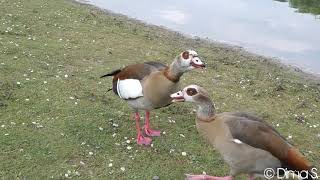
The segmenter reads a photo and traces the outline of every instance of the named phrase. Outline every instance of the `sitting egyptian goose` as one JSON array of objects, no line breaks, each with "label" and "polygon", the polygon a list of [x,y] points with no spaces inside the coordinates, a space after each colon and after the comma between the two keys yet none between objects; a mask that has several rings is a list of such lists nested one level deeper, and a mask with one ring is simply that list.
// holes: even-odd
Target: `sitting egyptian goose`
[{"label": "sitting egyptian goose", "polygon": [[206,179],[219,180],[232,180],[237,174],[245,173],[249,175],[249,179],[253,179],[256,176],[260,176],[264,174],[265,169],[272,168],[275,173],[277,168],[286,168],[292,170],[310,172],[312,168],[309,163],[301,153],[291,145],[271,126],[261,119],[250,114],[235,112],[228,112],[219,114],[215,114],[215,110],[214,105],[206,91],[202,88],[196,85],[191,85],[178,92],[171,95],[173,102],[179,102],[186,101],[195,103],[198,107],[196,118],[196,126],[199,133],[202,136],[212,145],[216,148],[223,157],[225,161],[230,167],[230,175],[225,177],[217,177],[206,175],[187,175],[187,179],[194,180]]},{"label": "sitting egyptian goose", "polygon": [[139,110],[145,110],[145,118],[146,118],[144,130],[147,136],[160,136],[161,132],[150,128],[150,111],[154,109],[170,105],[171,101],[170,95],[178,90],[179,86],[178,83],[183,73],[196,68],[204,68],[205,64],[201,61],[196,52],[192,50],[188,50],[183,52],[177,56],[171,65],[167,66],[158,62],[148,62],[126,66],[125,68],[116,70],[108,74],[102,76],[100,77],[113,76],[113,87],[112,89],[116,95],[128,102],[129,106],[133,108],[135,112],[135,116],[137,133],[137,143],[141,145],[149,145],[152,141],[150,137],[145,137],[142,133],[140,127],[140,119]]}]

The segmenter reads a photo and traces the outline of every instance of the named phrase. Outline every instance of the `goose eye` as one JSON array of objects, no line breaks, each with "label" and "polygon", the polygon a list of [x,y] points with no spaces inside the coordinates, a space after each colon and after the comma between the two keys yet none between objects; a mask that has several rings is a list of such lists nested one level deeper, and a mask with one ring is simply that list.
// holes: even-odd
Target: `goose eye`
[{"label": "goose eye", "polygon": [[193,96],[198,93],[196,89],[194,88],[188,88],[186,92],[189,96]]}]

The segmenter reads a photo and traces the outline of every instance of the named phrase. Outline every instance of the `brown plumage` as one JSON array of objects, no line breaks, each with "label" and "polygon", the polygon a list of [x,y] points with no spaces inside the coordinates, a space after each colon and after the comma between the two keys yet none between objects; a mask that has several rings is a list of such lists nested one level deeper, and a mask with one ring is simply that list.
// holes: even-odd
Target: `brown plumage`
[{"label": "brown plumage", "polygon": [[[205,90],[197,85],[189,85],[181,91],[171,95],[174,101],[188,101],[197,104],[199,108],[197,112],[196,125],[198,131],[202,137],[203,137],[219,151],[227,163],[230,167],[230,176],[225,177],[223,178],[231,179],[235,176],[241,173],[246,173],[250,175],[263,175],[265,169],[270,168],[274,169],[276,173],[276,168],[288,168],[288,170],[295,170],[300,171],[305,170],[310,171],[312,167],[305,157],[284,138],[280,134],[280,133],[262,119],[251,114],[235,112],[228,112],[217,114],[215,112],[213,103]],[[191,175],[187,178],[192,179],[203,177],[203,175]],[[207,178],[215,178],[217,177],[207,176]],[[310,175],[309,178],[313,179]]]},{"label": "brown plumage", "polygon": [[157,62],[147,62],[145,63],[137,64],[126,66],[124,69],[120,70],[120,69],[108,74],[101,76],[101,78],[104,77],[109,76],[113,76],[113,81],[112,79],[113,85],[113,87],[112,88],[114,93],[118,95],[117,88],[117,82],[119,78],[119,80],[130,79],[134,79],[141,80],[149,75],[150,75],[151,72],[159,70],[160,71],[166,68],[167,68],[167,66],[161,63]]}]

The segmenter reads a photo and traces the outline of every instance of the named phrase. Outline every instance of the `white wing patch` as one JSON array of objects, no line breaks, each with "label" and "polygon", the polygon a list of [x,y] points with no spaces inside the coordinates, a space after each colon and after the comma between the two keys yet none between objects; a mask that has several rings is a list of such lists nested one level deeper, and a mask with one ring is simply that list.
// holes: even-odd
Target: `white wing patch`
[{"label": "white wing patch", "polygon": [[242,144],[243,142],[238,139],[233,139],[232,141],[238,144]]},{"label": "white wing patch", "polygon": [[117,87],[117,91],[120,98],[124,99],[135,98],[143,96],[142,90],[142,86],[139,80],[135,79],[131,79],[119,80],[118,78]]}]

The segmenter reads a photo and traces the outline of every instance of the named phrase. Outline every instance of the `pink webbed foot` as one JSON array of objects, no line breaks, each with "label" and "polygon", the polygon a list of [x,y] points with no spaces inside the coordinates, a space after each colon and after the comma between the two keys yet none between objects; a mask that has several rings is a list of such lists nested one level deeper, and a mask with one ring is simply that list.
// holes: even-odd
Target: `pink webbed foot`
[{"label": "pink webbed foot", "polygon": [[154,130],[150,128],[145,128],[145,134],[149,136],[161,136],[161,131],[157,130]]},{"label": "pink webbed foot", "polygon": [[233,177],[232,176],[218,177],[206,175],[194,175],[186,174],[186,180],[233,180]]},{"label": "pink webbed foot", "polygon": [[146,115],[145,130],[145,134],[149,136],[159,136],[161,135],[161,131],[157,130],[154,130],[150,128],[150,112],[148,111],[146,111]]},{"label": "pink webbed foot", "polygon": [[152,141],[152,139],[148,137],[144,137],[143,135],[139,135],[137,138],[137,144],[142,145],[150,145]]}]

